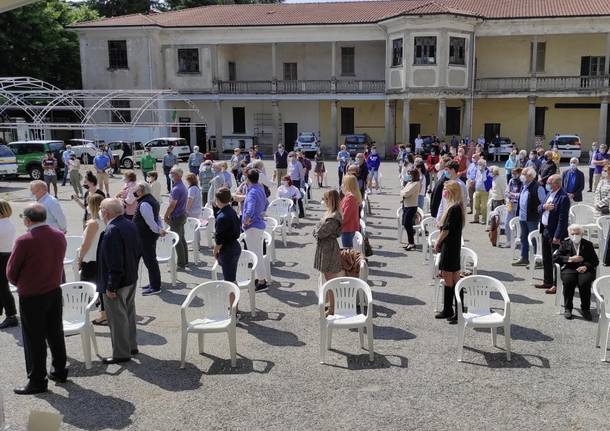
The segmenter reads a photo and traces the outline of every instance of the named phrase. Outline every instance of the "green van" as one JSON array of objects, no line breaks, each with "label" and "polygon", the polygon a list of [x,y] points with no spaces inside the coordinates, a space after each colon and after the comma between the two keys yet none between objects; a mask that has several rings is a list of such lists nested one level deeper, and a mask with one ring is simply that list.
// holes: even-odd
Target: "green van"
[{"label": "green van", "polygon": [[35,140],[31,141],[17,141],[9,143],[8,147],[15,153],[17,160],[18,175],[29,175],[32,180],[36,180],[43,179],[42,159],[46,156],[47,151],[52,151],[55,157],[58,161],[58,178],[62,178],[62,173],[64,169],[64,164],[62,158],[62,154],[65,149],[65,143],[62,141],[48,140]]}]

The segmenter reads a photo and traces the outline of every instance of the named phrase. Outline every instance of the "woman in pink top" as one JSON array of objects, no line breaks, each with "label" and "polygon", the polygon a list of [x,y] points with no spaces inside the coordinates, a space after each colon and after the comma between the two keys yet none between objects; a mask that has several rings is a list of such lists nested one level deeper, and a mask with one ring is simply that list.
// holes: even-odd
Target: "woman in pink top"
[{"label": "woman in pink top", "polygon": [[131,171],[126,171],[124,174],[124,178],[123,180],[124,184],[123,189],[115,197],[122,200],[125,210],[124,216],[130,220],[131,220],[135,213],[137,206],[137,200],[134,194],[136,188],[136,184],[137,178],[135,172]]},{"label": "woman in pink top", "polygon": [[342,184],[343,198],[340,205],[343,218],[343,222],[341,232],[341,240],[344,248],[353,248],[353,239],[356,231],[360,231],[360,222],[359,218],[362,199],[361,193],[359,189],[357,180],[354,175],[349,174],[344,176]]}]

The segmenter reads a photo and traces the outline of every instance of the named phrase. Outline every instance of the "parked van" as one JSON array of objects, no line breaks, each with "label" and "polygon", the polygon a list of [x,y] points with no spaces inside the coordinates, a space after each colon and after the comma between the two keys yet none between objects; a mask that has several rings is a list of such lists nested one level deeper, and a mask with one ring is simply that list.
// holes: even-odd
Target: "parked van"
[{"label": "parked van", "polygon": [[581,156],[581,141],[579,135],[569,135],[556,135],[550,143],[549,143],[551,150],[556,144],[562,159],[568,159],[573,157],[580,158]]},{"label": "parked van", "polygon": [[191,147],[184,138],[172,137],[165,137],[161,138],[157,138],[149,141],[144,144],[144,150],[151,148],[151,155],[155,157],[158,160],[162,160],[167,151],[167,147],[172,146],[174,147],[173,152],[178,158],[178,159],[187,160],[192,151]]},{"label": "parked van", "polygon": [[35,140],[31,141],[17,141],[9,143],[8,146],[16,156],[17,159],[18,175],[29,175],[32,180],[39,180],[43,178],[42,160],[48,151],[52,152],[58,162],[58,178],[63,178],[64,164],[62,158],[62,153],[65,149],[65,144],[63,141],[43,140]]}]

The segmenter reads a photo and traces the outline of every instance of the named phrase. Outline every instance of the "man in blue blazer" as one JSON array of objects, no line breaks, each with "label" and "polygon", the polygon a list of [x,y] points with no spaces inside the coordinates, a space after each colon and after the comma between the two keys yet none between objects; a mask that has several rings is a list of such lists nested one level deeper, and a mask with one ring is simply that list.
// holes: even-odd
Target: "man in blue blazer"
[{"label": "man in blue blazer", "polygon": [[549,177],[546,184],[546,188],[548,193],[544,202],[539,205],[538,210],[541,215],[540,226],[540,231],[542,235],[542,247],[541,245],[544,273],[544,277],[543,284],[539,284],[534,287],[538,288],[544,288],[548,294],[552,294],[556,293],[556,289],[554,279],[553,252],[559,247],[561,240],[565,239],[568,235],[570,200],[567,194],[562,188],[562,179],[560,175],[554,174]]},{"label": "man in blue blazer", "polygon": [[578,158],[573,157],[570,161],[570,168],[564,172],[562,178],[562,187],[572,201],[577,202],[582,202],[582,193],[585,187],[585,177],[583,172],[578,169]]},{"label": "man in blue blazer", "polygon": [[104,358],[103,362],[108,364],[126,362],[130,360],[132,355],[138,354],[136,338],[136,328],[135,291],[138,273],[138,265],[141,254],[141,245],[135,225],[123,215],[123,206],[120,200],[112,198],[107,198],[102,201],[100,208],[100,214],[106,224],[106,228],[100,238],[97,251],[97,289],[103,296],[104,305],[107,313],[113,351],[113,357]]}]

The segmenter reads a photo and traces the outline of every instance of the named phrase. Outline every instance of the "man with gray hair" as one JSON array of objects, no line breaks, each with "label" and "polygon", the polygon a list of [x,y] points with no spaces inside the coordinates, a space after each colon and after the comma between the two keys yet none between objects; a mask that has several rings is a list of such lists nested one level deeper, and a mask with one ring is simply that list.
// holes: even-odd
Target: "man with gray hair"
[{"label": "man with gray hair", "polygon": [[520,259],[512,264],[514,266],[526,266],[530,264],[529,259],[529,249],[528,236],[530,232],[534,231],[539,228],[540,215],[538,211],[540,204],[544,202],[546,195],[545,191],[536,180],[537,175],[535,169],[531,167],[525,167],[521,174],[520,179],[523,185],[517,203],[517,209],[516,213],[519,218],[520,228],[521,250],[521,255]]},{"label": "man with gray hair", "polygon": [[102,201],[100,208],[100,214],[107,227],[100,237],[97,254],[98,273],[97,278],[97,290],[102,294],[109,324],[113,353],[112,357],[102,359],[104,363],[109,364],[127,362],[138,352],[136,337],[136,328],[135,291],[138,274],[138,264],[141,254],[141,247],[136,225],[124,217],[123,203],[118,199],[114,198],[107,198]]},{"label": "man with gray hair", "polygon": [[553,256],[553,262],[560,265],[561,273],[561,277],[563,284],[564,308],[565,306],[564,317],[569,320],[572,320],[573,298],[576,287],[579,288],[582,315],[585,320],[592,320],[592,316],[590,310],[591,288],[592,284],[596,277],[596,270],[599,264],[599,260],[595,251],[593,244],[589,241],[582,238],[583,234],[583,230],[582,226],[575,224],[571,224],[568,229],[569,237],[561,241],[561,244]]},{"label": "man with gray hair", "polygon": [[188,161],[189,171],[197,176],[199,174],[200,166],[204,160],[204,156],[199,150],[199,146],[194,146],[193,151],[189,156]]},{"label": "man with gray hair", "polygon": [[185,185],[182,180],[183,172],[181,168],[175,166],[170,170],[170,175],[172,180],[173,186],[170,193],[170,198],[169,205],[164,216],[164,221],[170,225],[171,230],[179,236],[179,241],[176,247],[177,261],[177,266],[184,270],[188,262],[188,252],[187,245],[184,234],[184,227],[187,218],[186,207],[188,196],[188,192]]},{"label": "man with gray hair", "polygon": [[67,233],[67,224],[65,215],[57,199],[53,197],[49,194],[47,185],[42,180],[36,180],[31,182],[30,183],[30,190],[35,200],[42,205],[43,205],[46,210],[46,224],[64,233]]},{"label": "man with gray hair", "polygon": [[569,198],[574,202],[583,202],[582,193],[585,188],[585,177],[583,172],[578,169],[578,158],[574,157],[570,159],[570,166],[568,170],[564,171],[562,178],[562,182],[563,190],[567,193]]}]

